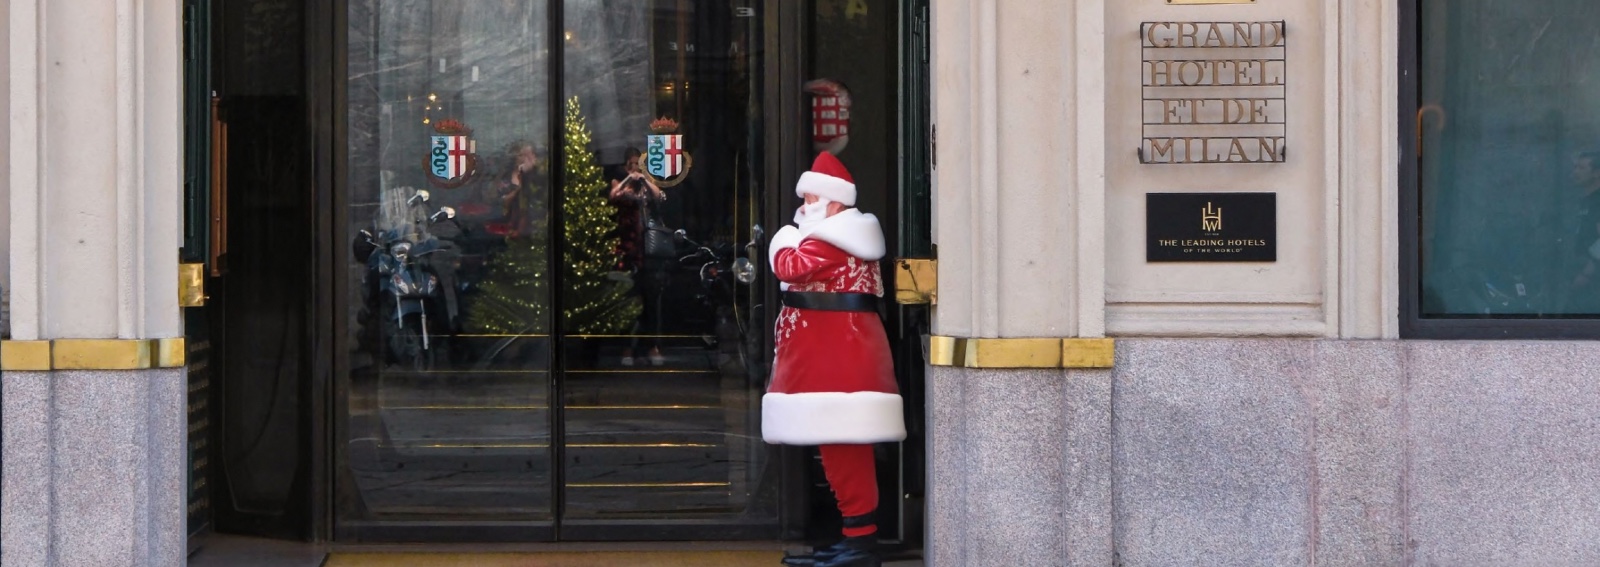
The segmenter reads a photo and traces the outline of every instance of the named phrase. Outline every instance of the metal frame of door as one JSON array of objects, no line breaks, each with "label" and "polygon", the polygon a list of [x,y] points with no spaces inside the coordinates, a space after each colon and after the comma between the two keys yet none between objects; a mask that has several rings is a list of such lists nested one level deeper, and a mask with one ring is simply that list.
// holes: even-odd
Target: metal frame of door
[{"label": "metal frame of door", "polygon": [[[560,520],[562,463],[559,448],[552,455],[554,521],[414,521],[341,523],[337,515],[337,479],[347,462],[341,444],[349,399],[344,377],[349,375],[345,294],[350,278],[342,262],[342,243],[350,242],[347,180],[348,172],[347,104],[348,2],[324,2],[305,1],[309,149],[316,238],[313,318],[315,322],[312,354],[310,443],[313,461],[310,519],[315,540],[345,542],[378,541],[530,542],[564,540],[798,539],[804,535],[806,499],[804,453],[794,446],[773,449],[782,484],[777,528],[724,522],[676,522],[659,525],[644,523],[572,522],[566,525]],[[765,160],[763,227],[785,224],[779,213],[794,203],[794,198],[781,188],[809,165],[809,136],[802,89],[808,2],[761,0],[763,6],[764,74],[763,96]],[[546,0],[550,62],[562,61],[562,0]],[[559,97],[550,97],[550,140],[560,140],[564,116]],[[563,155],[554,143],[550,153],[551,187],[560,187]],[[546,69],[549,92],[562,93],[562,66],[557,62]],[[551,403],[551,437],[561,435],[562,417],[559,403]],[[552,227],[561,222],[560,191],[551,191]],[[766,286],[764,304],[773,306],[777,299],[775,286]],[[560,379],[551,379],[551,401],[561,400]],[[561,368],[562,347],[552,348],[552,370]],[[553,286],[552,304],[560,305],[560,286]],[[769,330],[776,311],[768,309],[764,325]],[[767,333],[762,347],[770,351],[772,337]],[[553,263],[561,247],[550,246]]]}]

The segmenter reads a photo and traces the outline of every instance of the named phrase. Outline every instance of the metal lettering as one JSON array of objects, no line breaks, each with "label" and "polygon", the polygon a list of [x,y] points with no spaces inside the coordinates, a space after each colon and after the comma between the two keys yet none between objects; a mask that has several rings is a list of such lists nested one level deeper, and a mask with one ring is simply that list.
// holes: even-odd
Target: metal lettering
[{"label": "metal lettering", "polygon": [[1240,59],[1197,60],[1154,60],[1148,59],[1142,62],[1145,77],[1143,83],[1147,87],[1200,86],[1279,86],[1284,84],[1282,74],[1272,72],[1282,60]]},{"label": "metal lettering", "polygon": [[1283,47],[1286,42],[1285,26],[1283,21],[1257,22],[1168,22],[1147,22],[1142,25],[1140,31],[1143,41],[1143,47],[1167,49],[1192,48],[1262,48]]},{"label": "metal lettering", "polygon": [[[1194,47],[1197,34],[1198,34],[1198,25],[1194,23],[1179,23],[1178,47]],[[1190,31],[1186,33],[1183,31],[1186,25]],[[1187,44],[1182,40],[1186,38],[1189,40]]]},{"label": "metal lettering", "polygon": [[1152,148],[1150,154],[1152,160],[1160,159],[1164,157],[1167,161],[1163,162],[1152,161],[1152,163],[1172,163],[1173,138],[1166,138],[1164,147],[1159,139],[1146,139]]},{"label": "metal lettering", "polygon": [[1288,117],[1286,24],[1281,21],[1198,22],[1166,21],[1140,24],[1141,67],[1143,95],[1140,161],[1147,164],[1276,163],[1285,161]]},{"label": "metal lettering", "polygon": [[1141,153],[1143,163],[1156,164],[1282,163],[1284,159],[1284,137],[1148,137],[1143,139]]}]

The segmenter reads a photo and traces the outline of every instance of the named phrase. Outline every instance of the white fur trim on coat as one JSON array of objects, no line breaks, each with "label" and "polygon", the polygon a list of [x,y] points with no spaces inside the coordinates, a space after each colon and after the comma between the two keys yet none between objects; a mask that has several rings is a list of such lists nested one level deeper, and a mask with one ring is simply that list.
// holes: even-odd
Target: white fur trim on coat
[{"label": "white fur trim on coat", "polygon": [[770,444],[803,445],[848,444],[863,444],[900,441],[906,438],[902,400],[900,395],[876,392],[822,392],[788,394],[767,392],[762,399],[762,431],[764,440]]},{"label": "white fur trim on coat", "polygon": [[858,209],[850,208],[819,222],[805,237],[818,239],[833,245],[853,256],[868,261],[877,261],[885,256],[885,241],[879,221],[874,215],[862,212]]},{"label": "white fur trim on coat", "polygon": [[856,188],[854,184],[841,178],[811,171],[802,172],[796,186],[796,194],[803,199],[806,194],[813,194],[819,197],[853,207],[856,201]]},{"label": "white fur trim on coat", "polygon": [[775,258],[777,253],[782,250],[787,249],[797,248],[804,238],[798,228],[793,225],[786,225],[778,230],[771,238],[769,242],[769,267],[775,269]]}]

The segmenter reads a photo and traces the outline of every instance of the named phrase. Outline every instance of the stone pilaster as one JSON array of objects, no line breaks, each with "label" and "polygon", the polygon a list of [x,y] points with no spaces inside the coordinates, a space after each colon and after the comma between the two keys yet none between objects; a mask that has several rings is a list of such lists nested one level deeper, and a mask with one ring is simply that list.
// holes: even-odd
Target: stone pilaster
[{"label": "stone pilaster", "polygon": [[4,81],[6,178],[2,187],[6,275],[11,340],[0,345],[3,429],[3,490],[0,494],[0,563],[7,565],[75,566],[175,566],[184,563],[185,441],[185,388],[177,294],[181,174],[181,18],[178,0],[12,0],[5,9]]}]

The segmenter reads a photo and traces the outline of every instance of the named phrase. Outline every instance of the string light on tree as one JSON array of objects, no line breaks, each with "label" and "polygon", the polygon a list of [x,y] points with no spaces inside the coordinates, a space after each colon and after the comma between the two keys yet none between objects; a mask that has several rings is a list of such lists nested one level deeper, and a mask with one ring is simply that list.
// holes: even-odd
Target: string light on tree
[{"label": "string light on tree", "polygon": [[582,116],[577,96],[567,100],[564,148],[566,152],[563,203],[565,247],[563,313],[568,331],[583,334],[605,334],[622,332],[630,327],[642,309],[639,299],[629,294],[632,283],[610,277],[618,261],[618,238],[613,232],[612,210],[601,191],[606,185],[602,171],[589,147],[591,135]]},{"label": "string light on tree", "polygon": [[[642,310],[639,299],[630,295],[631,282],[610,277],[618,260],[617,239],[612,233],[611,208],[600,192],[606,182],[589,146],[591,139],[576,96],[566,102],[567,117],[563,143],[566,157],[563,202],[565,249],[562,258],[564,331],[581,334],[617,334],[629,328]],[[507,238],[508,249],[497,257],[482,285],[478,306],[468,319],[472,326],[483,332],[498,334],[539,334],[548,333],[550,304],[548,258],[549,237],[545,231],[535,230],[530,235]]]}]

